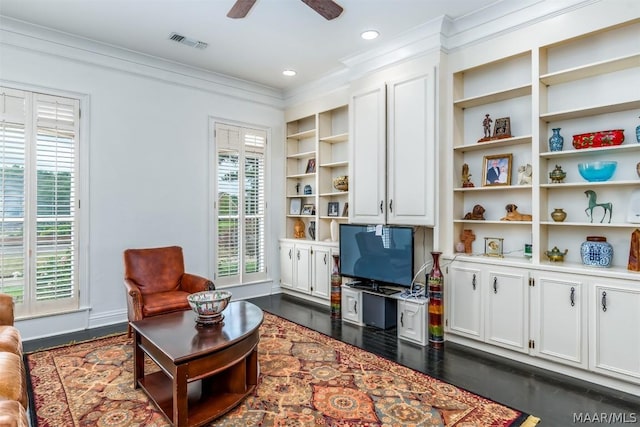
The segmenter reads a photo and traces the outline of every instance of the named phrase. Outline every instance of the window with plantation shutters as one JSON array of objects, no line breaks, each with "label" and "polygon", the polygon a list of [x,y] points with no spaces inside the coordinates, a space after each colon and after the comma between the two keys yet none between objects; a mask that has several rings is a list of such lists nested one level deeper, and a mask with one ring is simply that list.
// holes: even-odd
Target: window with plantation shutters
[{"label": "window with plantation shutters", "polygon": [[216,284],[232,284],[245,283],[262,279],[266,276],[265,249],[265,159],[266,131],[216,123],[215,128],[215,154],[216,158],[215,169],[216,173],[215,192],[217,199],[215,203],[215,251],[214,256]]},{"label": "window with plantation shutters", "polygon": [[78,260],[76,195],[79,113],[79,100],[6,88],[0,89],[0,291],[14,296],[17,315],[41,315],[78,308]]}]

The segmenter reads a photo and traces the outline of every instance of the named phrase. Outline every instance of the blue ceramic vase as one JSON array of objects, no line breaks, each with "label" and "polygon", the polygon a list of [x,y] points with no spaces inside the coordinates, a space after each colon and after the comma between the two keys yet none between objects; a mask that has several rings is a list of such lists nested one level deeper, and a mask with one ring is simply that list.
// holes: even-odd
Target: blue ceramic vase
[{"label": "blue ceramic vase", "polygon": [[562,151],[563,147],[564,138],[559,133],[561,128],[553,128],[552,130],[553,134],[552,135],[549,139],[549,150],[553,152],[558,151]]},{"label": "blue ceramic vase", "polygon": [[586,241],[581,244],[581,256],[583,264],[588,266],[601,267],[607,268],[611,266],[613,255],[613,247],[607,242],[605,237],[597,236],[588,236]]},{"label": "blue ceramic vase", "polygon": [[640,142],[640,125],[638,125],[635,130],[636,135],[636,139],[639,144]]}]

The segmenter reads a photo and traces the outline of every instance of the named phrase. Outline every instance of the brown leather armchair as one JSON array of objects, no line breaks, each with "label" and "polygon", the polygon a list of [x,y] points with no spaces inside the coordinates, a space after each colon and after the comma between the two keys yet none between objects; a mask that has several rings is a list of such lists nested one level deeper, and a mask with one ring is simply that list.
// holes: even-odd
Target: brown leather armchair
[{"label": "brown leather armchair", "polygon": [[[191,274],[185,273],[182,248],[178,246],[141,249],[128,249],[124,251],[124,261],[125,271],[124,284],[127,291],[127,306],[129,322],[165,313],[190,309],[187,299],[187,295],[197,292],[216,289],[213,282],[206,278]],[[131,327],[129,326],[127,335],[131,336]]]}]

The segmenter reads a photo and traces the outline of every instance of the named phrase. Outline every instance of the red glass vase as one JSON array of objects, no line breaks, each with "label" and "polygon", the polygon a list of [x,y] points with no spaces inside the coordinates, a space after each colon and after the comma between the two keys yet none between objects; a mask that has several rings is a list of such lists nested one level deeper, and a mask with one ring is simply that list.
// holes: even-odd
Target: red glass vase
[{"label": "red glass vase", "polygon": [[331,310],[331,318],[341,318],[341,294],[342,278],[340,274],[339,261],[339,255],[332,255],[333,261],[331,280],[331,294],[330,298]]},{"label": "red glass vase", "polygon": [[428,338],[430,346],[435,347],[441,347],[444,342],[443,315],[443,275],[440,269],[439,258],[442,252],[431,252],[433,260],[433,266],[428,279],[428,293],[429,297],[428,312]]}]

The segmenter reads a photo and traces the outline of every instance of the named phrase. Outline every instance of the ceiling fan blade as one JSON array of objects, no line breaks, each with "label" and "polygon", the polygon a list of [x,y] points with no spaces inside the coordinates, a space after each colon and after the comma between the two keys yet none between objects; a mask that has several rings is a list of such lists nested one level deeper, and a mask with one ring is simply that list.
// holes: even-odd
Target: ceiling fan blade
[{"label": "ceiling fan blade", "polygon": [[340,5],[331,0],[301,0],[306,4],[326,19],[331,20],[338,17],[342,13],[343,9]]},{"label": "ceiling fan blade", "polygon": [[256,0],[237,0],[236,2],[227,14],[227,17],[234,19],[244,18],[252,7],[255,4]]}]

